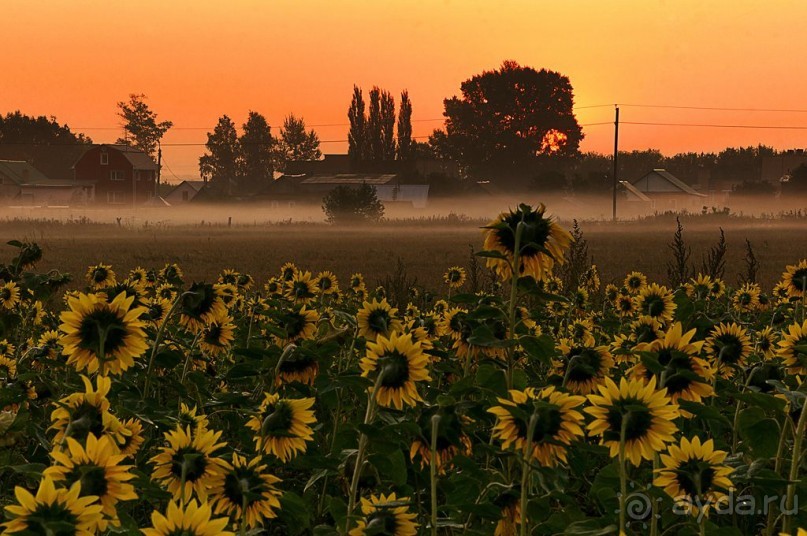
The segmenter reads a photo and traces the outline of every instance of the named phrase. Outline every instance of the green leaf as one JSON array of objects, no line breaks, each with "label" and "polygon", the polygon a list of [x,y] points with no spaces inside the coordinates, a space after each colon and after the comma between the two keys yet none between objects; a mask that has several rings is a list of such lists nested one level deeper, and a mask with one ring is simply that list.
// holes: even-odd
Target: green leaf
[{"label": "green leaf", "polygon": [[383,481],[388,481],[398,486],[402,486],[406,484],[407,478],[406,461],[402,452],[399,450],[386,454],[372,454],[368,456],[368,460],[377,470]]},{"label": "green leaf", "polygon": [[779,437],[781,432],[778,422],[771,418],[767,418],[764,411],[758,407],[749,407],[742,411],[739,416],[738,423],[738,431],[740,436],[749,447],[753,454],[758,457],[767,458],[775,457],[778,448]]},{"label": "green leaf", "polygon": [[546,365],[550,364],[555,354],[555,343],[553,339],[550,335],[544,334],[538,337],[530,335],[521,336],[518,340],[519,344],[522,346],[529,357]]}]

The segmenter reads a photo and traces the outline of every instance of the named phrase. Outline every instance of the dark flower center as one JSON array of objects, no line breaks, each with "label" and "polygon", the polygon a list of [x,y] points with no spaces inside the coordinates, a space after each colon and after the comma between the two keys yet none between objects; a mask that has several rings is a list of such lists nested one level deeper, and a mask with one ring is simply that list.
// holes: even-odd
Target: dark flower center
[{"label": "dark flower center", "polygon": [[223,494],[234,506],[242,507],[245,499],[248,506],[249,505],[262,500],[262,494],[267,490],[265,483],[253,469],[248,467],[234,467],[225,477],[224,481]]},{"label": "dark flower center", "polygon": [[569,354],[569,361],[567,374],[569,381],[580,383],[588,381],[598,376],[602,363],[602,357],[596,349],[585,347],[583,348],[572,348]]},{"label": "dark flower center", "polygon": [[108,277],[108,273],[106,269],[102,268],[96,268],[93,273],[92,278],[95,283],[101,283],[105,281]]},{"label": "dark flower center", "polygon": [[383,377],[381,382],[381,386],[389,388],[398,388],[403,387],[405,383],[409,380],[410,374],[410,369],[409,362],[406,356],[396,351],[391,352],[391,353],[379,358],[379,368],[383,373]]},{"label": "dark flower center", "polygon": [[266,436],[281,437],[292,437],[289,431],[293,422],[293,414],[292,409],[287,403],[280,401],[273,407],[268,407],[261,428],[262,434]]},{"label": "dark flower center", "polygon": [[695,497],[702,496],[710,491],[715,474],[715,470],[708,462],[701,460],[688,460],[680,465],[675,471],[677,481],[680,487],[688,496]]},{"label": "dark flower center", "polygon": [[217,296],[212,285],[201,283],[194,283],[190,288],[188,292],[184,293],[181,299],[182,310],[185,315],[198,320],[213,309]]},{"label": "dark flower center", "polygon": [[645,297],[644,302],[645,311],[648,316],[655,317],[661,316],[664,312],[665,308],[665,301],[663,297],[657,294],[650,294]]},{"label": "dark flower center", "polygon": [[391,318],[387,310],[383,309],[374,309],[368,313],[368,325],[374,332],[378,333],[387,334],[388,328]]},{"label": "dark flower center", "polygon": [[80,347],[103,355],[108,358],[123,345],[126,334],[126,329],[117,313],[103,309],[90,312],[84,317],[79,327]]},{"label": "dark flower center", "polygon": [[514,252],[516,231],[518,224],[524,214],[524,228],[521,239],[521,256],[527,258],[547,253],[541,248],[545,248],[550,235],[551,227],[551,221],[544,218],[541,212],[525,212],[512,212],[503,218],[503,223],[507,225],[507,228],[495,230],[497,240],[510,255]]},{"label": "dark flower center", "polygon": [[732,334],[725,333],[716,337],[713,346],[716,355],[720,362],[727,364],[733,365],[738,363],[742,357],[743,351],[743,345],[739,338]]},{"label": "dark flower center", "polygon": [[67,430],[64,436],[76,439],[79,443],[83,443],[90,432],[97,437],[101,437],[104,432],[103,418],[99,408],[87,402],[84,402],[71,412],[71,419]]},{"label": "dark flower center", "polygon": [[796,288],[799,291],[804,291],[807,287],[807,268],[802,268],[795,271],[792,277],[792,286]]},{"label": "dark flower center", "polygon": [[[534,411],[537,415],[537,419],[532,438],[533,445],[539,445],[545,443],[554,443],[556,436],[561,428],[562,420],[562,414],[559,407],[553,405],[548,404],[535,408]],[[520,437],[526,438],[528,431],[528,421],[518,418],[514,418],[514,422],[517,428]],[[531,408],[522,407],[528,412]]]},{"label": "dark flower center", "polygon": [[305,371],[317,365],[316,359],[313,354],[297,351],[296,351],[282,361],[278,372],[287,374],[292,373]]},{"label": "dark flower center", "polygon": [[177,479],[181,479],[183,474],[183,466],[184,468],[185,482],[195,482],[204,476],[207,465],[207,460],[205,454],[188,445],[187,447],[182,447],[176,451],[171,460],[171,472]]},{"label": "dark flower center", "polygon": [[612,405],[608,410],[606,419],[609,425],[609,429],[604,432],[604,439],[611,441],[620,441],[620,438],[623,422],[625,423],[625,441],[640,439],[646,436],[651,429],[653,418],[651,411],[644,402],[633,398],[614,400]]},{"label": "dark flower center", "polygon": [[381,508],[368,516],[367,523],[363,533],[367,536],[373,535],[378,536],[396,536],[397,522],[395,513],[387,509]]},{"label": "dark flower center", "polygon": [[68,487],[77,481],[81,483],[80,496],[84,497],[89,496],[93,496],[103,497],[107,494],[108,486],[105,470],[103,467],[88,464],[75,466],[66,478]]},{"label": "dark flower center", "polygon": [[63,504],[58,502],[50,504],[37,504],[36,509],[27,516],[25,521],[26,527],[24,534],[35,536],[72,536],[76,534],[76,525],[78,521],[77,517]]}]

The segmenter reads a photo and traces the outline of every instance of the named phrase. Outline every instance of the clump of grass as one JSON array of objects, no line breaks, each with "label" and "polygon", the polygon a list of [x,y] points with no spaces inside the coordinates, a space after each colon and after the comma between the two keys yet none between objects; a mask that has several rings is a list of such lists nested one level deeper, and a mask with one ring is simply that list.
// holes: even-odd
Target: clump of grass
[{"label": "clump of grass", "polygon": [[564,288],[572,289],[577,287],[583,274],[588,270],[591,264],[589,256],[588,241],[584,238],[583,232],[576,218],[573,222],[571,233],[573,241],[566,253],[565,262],[559,271],[559,275],[563,282]]},{"label": "clump of grass", "polygon": [[683,236],[683,227],[678,217],[676,217],[677,228],[672,241],[668,246],[673,251],[673,259],[667,263],[667,274],[670,285],[677,287],[683,284],[691,277],[692,271],[689,264],[689,260],[691,256],[691,248],[687,246]]},{"label": "clump of grass", "polygon": [[738,279],[740,285],[747,283],[756,283],[759,271],[760,264],[754,252],[750,240],[746,239],[746,254],[744,260],[745,268],[745,272],[739,274]]},{"label": "clump of grass", "polygon": [[384,287],[388,301],[392,304],[399,307],[406,306],[410,300],[411,294],[411,289],[417,287],[417,277],[410,278],[405,264],[401,258],[397,256],[396,266],[394,270],[391,274],[386,275],[378,284]]}]

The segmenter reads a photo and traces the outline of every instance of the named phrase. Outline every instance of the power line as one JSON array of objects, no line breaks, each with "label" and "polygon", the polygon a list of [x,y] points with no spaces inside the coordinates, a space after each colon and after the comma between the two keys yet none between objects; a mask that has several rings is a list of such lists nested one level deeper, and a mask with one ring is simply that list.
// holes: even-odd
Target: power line
[{"label": "power line", "polygon": [[707,110],[716,111],[733,111],[756,112],[770,112],[793,113],[807,113],[807,109],[784,109],[762,108],[744,108],[722,107],[689,106],[681,105],[665,105],[643,104],[621,104],[620,102],[619,106],[627,107],[648,108],[677,109]]},{"label": "power line", "polygon": [[622,121],[623,124],[655,126],[667,126],[690,127],[725,128],[758,129],[785,130],[807,130],[807,125],[747,125],[725,124],[712,124],[690,123],[677,123],[655,122],[642,122]]}]

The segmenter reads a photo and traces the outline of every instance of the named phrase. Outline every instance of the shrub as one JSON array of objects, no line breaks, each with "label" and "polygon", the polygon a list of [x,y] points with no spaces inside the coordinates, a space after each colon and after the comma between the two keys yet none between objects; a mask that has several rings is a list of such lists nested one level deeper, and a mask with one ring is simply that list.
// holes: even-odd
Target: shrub
[{"label": "shrub", "polygon": [[323,209],[327,217],[327,222],[340,224],[345,223],[370,222],[376,222],[382,219],[384,214],[384,206],[378,199],[374,187],[363,183],[360,187],[338,186],[323,198]]}]

